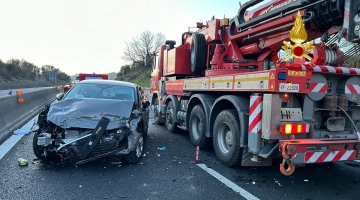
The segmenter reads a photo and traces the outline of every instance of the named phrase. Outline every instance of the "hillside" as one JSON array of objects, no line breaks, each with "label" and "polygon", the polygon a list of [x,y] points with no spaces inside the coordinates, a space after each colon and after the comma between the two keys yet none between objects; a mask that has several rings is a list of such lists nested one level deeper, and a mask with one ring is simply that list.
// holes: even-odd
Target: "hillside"
[{"label": "hillside", "polygon": [[152,70],[152,68],[144,68],[146,67],[139,65],[141,66],[136,66],[132,67],[127,70],[123,70],[118,73],[118,77],[117,80],[131,82],[137,84],[142,87],[149,87],[150,85],[150,77]]}]

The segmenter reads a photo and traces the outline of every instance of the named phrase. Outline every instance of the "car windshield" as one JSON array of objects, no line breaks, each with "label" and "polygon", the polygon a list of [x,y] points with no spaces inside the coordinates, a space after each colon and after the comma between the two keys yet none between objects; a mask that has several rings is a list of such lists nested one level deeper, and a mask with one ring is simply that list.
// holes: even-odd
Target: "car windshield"
[{"label": "car windshield", "polygon": [[135,93],[134,88],[123,86],[116,85],[112,84],[105,84],[87,83],[83,83],[81,84],[76,84],[73,89],[68,92],[64,98],[65,99],[71,99],[75,98],[82,99],[86,98],[105,99],[111,99],[124,100],[135,101]]}]

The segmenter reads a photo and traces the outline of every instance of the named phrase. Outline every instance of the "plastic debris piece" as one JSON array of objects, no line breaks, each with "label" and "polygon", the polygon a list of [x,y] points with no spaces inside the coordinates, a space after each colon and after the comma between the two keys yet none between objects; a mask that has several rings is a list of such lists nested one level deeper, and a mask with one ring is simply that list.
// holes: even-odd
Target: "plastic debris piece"
[{"label": "plastic debris piece", "polygon": [[275,179],[274,178],[275,183],[276,183],[280,186],[282,186],[282,184],[278,181]]},{"label": "plastic debris piece", "polygon": [[255,184],[255,182],[252,182],[252,184]]},{"label": "plastic debris piece", "polygon": [[32,131],[28,129],[18,129],[14,131],[14,135],[21,135],[28,134]]},{"label": "plastic debris piece", "polygon": [[305,178],[304,182],[308,182],[307,178],[306,180]]},{"label": "plastic debris piece", "polygon": [[20,158],[18,160],[18,165],[21,166],[27,166],[28,165],[28,161],[26,159]]},{"label": "plastic debris piece", "polygon": [[159,150],[164,151],[166,150],[166,147],[164,146],[160,147],[162,148],[158,148]]}]

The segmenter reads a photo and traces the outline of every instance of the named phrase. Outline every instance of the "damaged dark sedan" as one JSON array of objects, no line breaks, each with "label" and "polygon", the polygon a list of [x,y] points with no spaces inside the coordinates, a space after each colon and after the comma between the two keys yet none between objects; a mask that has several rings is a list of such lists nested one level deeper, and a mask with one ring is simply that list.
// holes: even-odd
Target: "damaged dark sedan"
[{"label": "damaged dark sedan", "polygon": [[143,99],[142,91],[140,87],[134,84],[126,82],[106,80],[85,80],[77,84],[66,94],[57,94],[56,101],[47,106],[39,114],[34,124],[36,128],[34,129],[33,148],[34,154],[40,159],[44,161],[52,161],[56,163],[65,163],[78,165],[107,156],[113,156],[129,162],[137,162],[141,159],[147,137],[149,117],[149,113],[148,108],[150,103]]}]

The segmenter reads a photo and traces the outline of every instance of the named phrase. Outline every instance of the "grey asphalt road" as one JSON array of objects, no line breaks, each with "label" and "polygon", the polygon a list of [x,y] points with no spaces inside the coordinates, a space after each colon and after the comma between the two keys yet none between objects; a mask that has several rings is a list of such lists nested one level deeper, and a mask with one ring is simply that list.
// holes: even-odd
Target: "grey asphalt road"
[{"label": "grey asphalt road", "polygon": [[[228,179],[226,185],[199,167],[194,161],[195,148],[190,144],[188,133],[168,133],[164,127],[152,124],[151,118],[149,132],[149,139],[145,149],[146,155],[139,164],[114,163],[108,158],[76,167],[53,168],[39,163],[32,152],[32,134],[24,136],[0,161],[0,199],[162,199],[202,199],[206,200],[233,199],[252,199],[246,196],[244,197],[232,189],[231,185],[241,188],[262,200],[297,199],[313,200],[358,199],[360,188],[360,168],[353,164],[337,163],[314,165],[309,165],[297,168],[294,174],[288,177],[281,175],[279,171],[279,161],[274,162],[272,167],[251,167],[229,168],[219,164],[212,150],[200,152],[201,163]],[[29,160],[29,166],[23,167],[18,166],[17,159],[21,157]],[[164,146],[167,147],[165,151],[158,149]]]},{"label": "grey asphalt road", "polygon": [[23,92],[24,93],[37,91],[42,90],[49,88],[52,88],[50,87],[39,87],[35,88],[26,88],[14,89],[4,90],[0,90],[0,98],[4,97],[8,95],[9,91],[12,91],[12,95],[16,95],[16,91],[18,90],[22,90]]}]

